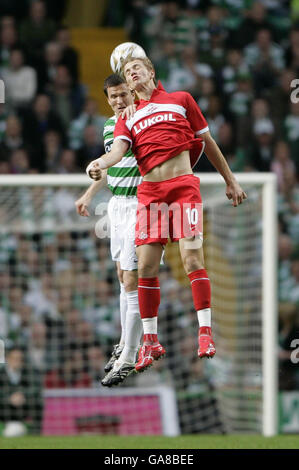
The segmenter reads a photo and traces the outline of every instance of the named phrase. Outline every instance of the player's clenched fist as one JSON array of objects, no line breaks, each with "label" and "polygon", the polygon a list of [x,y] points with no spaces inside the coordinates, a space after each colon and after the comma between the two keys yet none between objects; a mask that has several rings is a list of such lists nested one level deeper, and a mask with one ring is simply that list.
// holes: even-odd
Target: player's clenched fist
[{"label": "player's clenched fist", "polygon": [[98,162],[99,161],[92,161],[88,166],[86,170],[86,172],[88,176],[96,181],[99,181],[102,177],[102,171]]}]

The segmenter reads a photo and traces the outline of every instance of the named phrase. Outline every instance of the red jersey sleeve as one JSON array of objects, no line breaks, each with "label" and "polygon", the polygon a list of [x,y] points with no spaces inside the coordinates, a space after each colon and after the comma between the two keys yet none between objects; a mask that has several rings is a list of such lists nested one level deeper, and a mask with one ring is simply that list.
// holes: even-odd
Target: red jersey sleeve
[{"label": "red jersey sleeve", "polygon": [[195,134],[198,136],[210,130],[209,129],[208,124],[201,111],[198,105],[193,98],[189,93],[185,93],[185,106],[187,111],[186,116]]},{"label": "red jersey sleeve", "polygon": [[129,141],[131,147],[132,145],[132,136],[130,131],[126,124],[126,119],[124,119],[121,117],[120,116],[115,126],[114,133],[114,141],[120,139],[124,140]]}]

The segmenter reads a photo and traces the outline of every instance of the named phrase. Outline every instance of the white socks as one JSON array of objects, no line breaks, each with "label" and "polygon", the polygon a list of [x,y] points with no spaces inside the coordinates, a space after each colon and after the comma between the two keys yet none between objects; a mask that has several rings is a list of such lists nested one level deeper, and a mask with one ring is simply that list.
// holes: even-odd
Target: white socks
[{"label": "white socks", "polygon": [[142,323],[139,310],[138,291],[126,292],[127,308],[125,330],[125,345],[120,357],[117,362],[122,362],[135,363],[136,359],[136,354],[138,350],[140,343],[142,332]]},{"label": "white socks", "polygon": [[142,319],[144,334],[157,334],[157,321],[158,317],[156,316],[157,317],[146,318]]},{"label": "white socks", "polygon": [[198,319],[199,327],[211,327],[211,308],[208,308],[204,309],[197,311],[197,315]]},{"label": "white socks", "polygon": [[127,296],[125,291],[124,284],[120,283],[120,313],[121,333],[121,337],[119,343],[122,347],[125,343],[126,324],[127,304]]}]

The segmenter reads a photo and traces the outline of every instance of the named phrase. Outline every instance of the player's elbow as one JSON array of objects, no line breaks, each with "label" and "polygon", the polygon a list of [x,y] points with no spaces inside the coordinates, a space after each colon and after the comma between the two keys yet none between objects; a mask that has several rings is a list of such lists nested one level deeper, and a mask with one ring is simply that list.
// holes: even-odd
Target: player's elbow
[{"label": "player's elbow", "polygon": [[205,152],[208,157],[215,154],[215,152],[218,153],[219,149],[219,148],[216,142],[212,136],[211,135],[204,139],[205,145]]},{"label": "player's elbow", "polygon": [[206,147],[208,145],[214,145],[216,143],[214,139],[210,133],[211,132],[206,132],[200,135],[200,136],[205,143]]}]

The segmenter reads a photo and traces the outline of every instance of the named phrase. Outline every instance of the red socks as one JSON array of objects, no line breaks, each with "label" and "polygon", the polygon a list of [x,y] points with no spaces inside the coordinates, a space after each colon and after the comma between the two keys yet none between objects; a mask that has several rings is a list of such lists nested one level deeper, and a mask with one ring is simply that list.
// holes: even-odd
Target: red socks
[{"label": "red socks", "polygon": [[[143,321],[144,329],[144,342],[157,343],[156,324],[160,302],[160,289],[158,276],[152,278],[138,278],[138,294],[140,314]],[[210,316],[211,299],[211,290],[209,278],[205,269],[200,269],[188,274],[190,280],[194,306],[199,316],[199,320],[202,316],[204,318]],[[200,330],[200,334],[206,334],[211,335],[210,321],[199,321]]]},{"label": "red socks", "polygon": [[210,281],[208,277],[207,273],[205,269],[200,269],[188,274],[191,284],[192,293],[194,305],[196,311],[202,310],[211,307],[211,292]]},{"label": "red socks", "polygon": [[160,289],[158,276],[153,278],[138,278],[138,294],[140,313],[142,319],[148,318],[157,317],[158,313],[158,309],[160,304]]},{"label": "red socks", "polygon": [[160,303],[160,289],[158,276],[153,278],[138,278],[138,293],[139,305],[140,313],[143,325],[144,333],[144,344],[158,344],[157,329],[157,321],[158,311]]},{"label": "red socks", "polygon": [[188,275],[189,279],[190,279],[193,298],[194,305],[197,312],[199,324],[199,335],[207,335],[211,336],[212,332],[211,331],[211,291],[210,282],[207,273],[205,269],[201,269],[193,272]]}]

